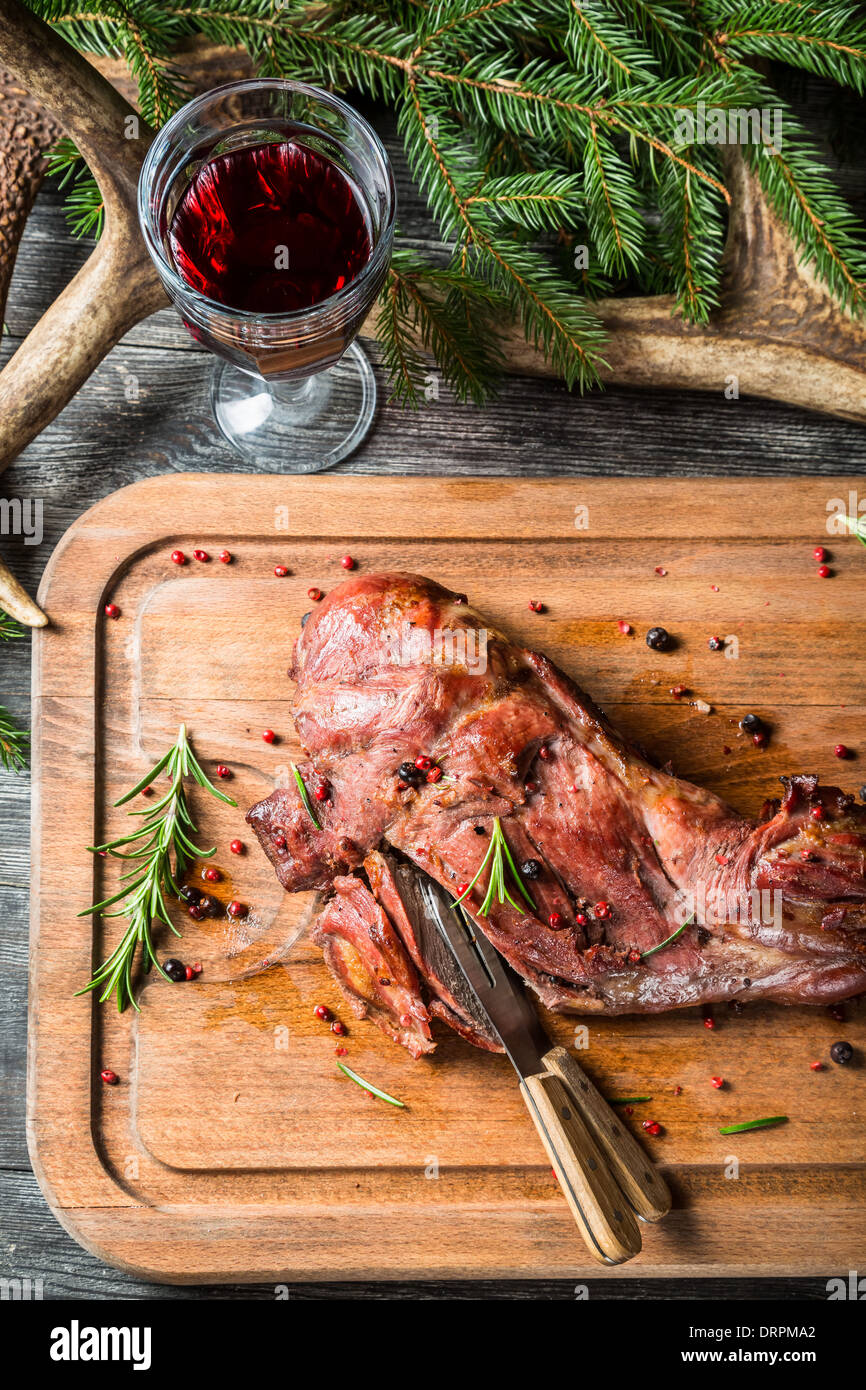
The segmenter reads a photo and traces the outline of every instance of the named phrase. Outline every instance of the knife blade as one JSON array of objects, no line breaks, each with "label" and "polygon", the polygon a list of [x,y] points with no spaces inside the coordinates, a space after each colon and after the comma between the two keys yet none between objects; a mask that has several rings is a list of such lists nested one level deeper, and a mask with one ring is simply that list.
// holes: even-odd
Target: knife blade
[{"label": "knife blade", "polygon": [[504,1047],[518,1075],[523,1078],[545,1072],[544,1055],[550,1050],[551,1044],[538,1019],[517,976],[460,907],[455,908],[453,898],[433,880],[426,876],[421,883],[421,897],[429,914],[450,948],[465,979]]},{"label": "knife blade", "polygon": [[[437,882],[425,874],[419,874],[419,894],[427,915],[451,950],[464,979],[502,1044],[520,1080],[521,1090],[576,1219],[593,1252],[607,1261],[620,1262],[636,1251],[611,1256],[606,1230],[594,1230],[599,1192],[582,1193],[588,1178],[609,1164],[616,1203],[608,1215],[618,1235],[623,1230],[640,1249],[640,1236],[628,1211],[621,1224],[612,1215],[622,1204],[622,1194],[640,1220],[657,1221],[671,1206],[670,1192],[635,1140],[568,1051],[550,1044],[521,980],[470,917]],[[589,1169],[573,1182],[567,1167],[555,1153],[557,1136],[578,1147]],[[576,1111],[576,1125],[564,1114],[563,1110]],[[550,1119],[551,1096],[559,1112]],[[571,1133],[561,1135],[563,1124]]]}]

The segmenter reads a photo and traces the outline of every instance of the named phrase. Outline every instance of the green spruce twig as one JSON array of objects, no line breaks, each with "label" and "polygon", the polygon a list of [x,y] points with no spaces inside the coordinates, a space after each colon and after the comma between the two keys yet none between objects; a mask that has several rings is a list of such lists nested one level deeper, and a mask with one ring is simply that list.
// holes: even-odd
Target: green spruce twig
[{"label": "green spruce twig", "polygon": [[[20,772],[26,769],[28,762],[30,739],[29,732],[21,727],[5,706],[0,705],[0,764],[8,771]],[[24,628],[10,615],[0,608],[0,642],[14,641],[24,635]]]},{"label": "green spruce twig", "polygon": [[27,768],[30,739],[29,732],[21,728],[5,706],[0,705],[0,763],[6,770],[20,772]]}]

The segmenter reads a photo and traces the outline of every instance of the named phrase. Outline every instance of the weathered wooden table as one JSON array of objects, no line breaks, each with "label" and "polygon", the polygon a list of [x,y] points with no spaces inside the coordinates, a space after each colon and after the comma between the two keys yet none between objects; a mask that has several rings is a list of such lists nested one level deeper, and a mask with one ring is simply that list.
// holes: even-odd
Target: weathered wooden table
[{"label": "weathered wooden table", "polygon": [[[768,508],[784,474],[862,472],[866,464],[866,431],[850,423],[748,399],[726,400],[722,390],[701,396],[613,389],[582,399],[552,381],[511,378],[491,411],[456,406],[445,390],[416,416],[382,403],[374,432],[342,470],[360,473],[575,475],[583,474],[765,476]],[[193,345],[172,310],[165,310],[139,326],[111,353],[75,400],[0,480],[1,496],[42,499],[45,532],[39,545],[4,536],[4,554],[33,593],[47,559],[68,525],[90,504],[123,485],[152,474],[191,470],[238,471],[242,464],[221,438],[209,412],[208,387],[213,359]],[[45,1298],[268,1299],[273,1287],[169,1288],[145,1284],[101,1264],[66,1235],[44,1204],[28,1160],[24,1134],[28,905],[29,779],[0,772],[0,823],[4,835],[0,872],[0,1036],[2,1047],[0,1130],[0,1277],[43,1279]],[[89,248],[68,239],[58,190],[46,185],[26,231],[9,298],[0,362],[6,359],[83,260]],[[321,1285],[296,1288],[291,1296],[309,1299],[371,1298],[572,1299],[570,1283],[466,1284],[456,1285]],[[668,1283],[598,1279],[591,1297],[639,1298],[827,1297],[823,1280]],[[26,721],[30,680],[27,642],[0,654],[0,700]],[[399,168],[402,228],[427,245],[431,235],[420,201]],[[841,181],[854,204],[866,202],[862,169],[842,164]],[[832,115],[817,84],[800,93],[807,118]],[[850,148],[863,152],[863,105],[849,117]]]}]

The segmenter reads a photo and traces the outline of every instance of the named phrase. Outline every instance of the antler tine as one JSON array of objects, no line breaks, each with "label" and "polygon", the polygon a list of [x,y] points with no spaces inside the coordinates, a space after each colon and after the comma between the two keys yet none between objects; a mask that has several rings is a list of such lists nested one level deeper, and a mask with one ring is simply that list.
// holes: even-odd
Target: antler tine
[{"label": "antler tine", "polygon": [[[75,142],[96,177],[110,217],[114,203],[122,213],[134,212],[138,172],[154,133],[124,97],[87,60],[18,0],[2,0],[0,7],[0,53],[6,66],[24,82],[32,97],[52,113]],[[139,131],[138,137],[127,138],[129,131]],[[135,124],[126,125],[131,117]]]},{"label": "antler tine", "polygon": [[48,617],[43,611],[31,598],[0,556],[0,607],[24,626],[33,627],[45,627],[48,622]]}]

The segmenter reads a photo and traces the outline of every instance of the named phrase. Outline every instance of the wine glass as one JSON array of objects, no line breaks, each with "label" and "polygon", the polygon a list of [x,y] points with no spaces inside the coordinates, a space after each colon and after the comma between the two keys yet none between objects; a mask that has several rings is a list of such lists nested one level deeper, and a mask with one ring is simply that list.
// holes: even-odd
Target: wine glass
[{"label": "wine glass", "polygon": [[226,439],[247,459],[268,470],[303,474],[329,468],[350,454],[367,435],[375,411],[376,387],[371,365],[355,339],[387,274],[393,238],[396,199],[392,169],[383,145],[366,120],[338,97],[297,81],[252,79],[225,84],[189,102],[161,128],[147,153],[139,181],[139,218],[146,244],[166,290],[192,336],[219,356],[211,393],[214,415]]}]

